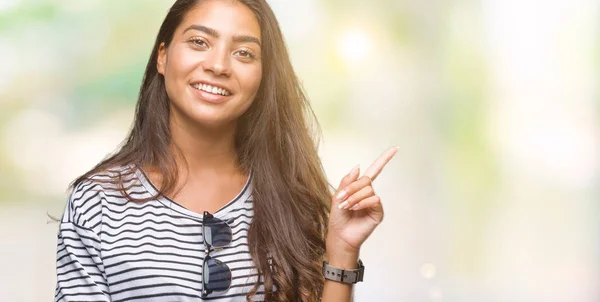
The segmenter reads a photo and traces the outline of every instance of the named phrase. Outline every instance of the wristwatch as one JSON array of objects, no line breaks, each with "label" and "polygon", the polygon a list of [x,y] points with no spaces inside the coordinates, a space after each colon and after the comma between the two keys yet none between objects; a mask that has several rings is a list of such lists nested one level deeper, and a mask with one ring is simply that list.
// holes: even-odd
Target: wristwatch
[{"label": "wristwatch", "polygon": [[361,260],[359,258],[358,263],[358,269],[342,269],[334,267],[330,265],[325,261],[323,261],[322,271],[325,278],[326,279],[343,283],[352,284],[363,281],[364,271],[364,266]]}]

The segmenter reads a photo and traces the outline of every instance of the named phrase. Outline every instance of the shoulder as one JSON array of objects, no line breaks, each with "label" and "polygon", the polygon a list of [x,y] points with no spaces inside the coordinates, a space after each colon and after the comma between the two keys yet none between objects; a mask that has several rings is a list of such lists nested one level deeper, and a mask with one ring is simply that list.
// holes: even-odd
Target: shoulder
[{"label": "shoulder", "polygon": [[125,196],[124,191],[131,187],[136,179],[135,174],[135,168],[131,166],[118,167],[95,173],[86,178],[75,183],[69,195],[61,223],[72,223],[85,228],[92,228],[100,223],[103,203],[109,202],[115,199],[121,199]]}]

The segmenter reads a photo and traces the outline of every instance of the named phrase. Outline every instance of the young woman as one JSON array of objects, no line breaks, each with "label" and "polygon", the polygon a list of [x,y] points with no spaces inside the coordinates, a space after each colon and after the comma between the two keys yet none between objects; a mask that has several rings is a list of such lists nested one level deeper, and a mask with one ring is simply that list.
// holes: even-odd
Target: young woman
[{"label": "young woman", "polygon": [[61,221],[58,236],[56,301],[244,301],[351,301],[352,284],[362,280],[364,267],[358,258],[361,245],[382,220],[383,212],[379,198],[370,184],[396,152],[396,148],[388,149],[360,178],[358,166],[343,178],[335,194],[331,194],[318,155],[309,120],[314,115],[294,73],[276,18],[265,0],[177,0],[162,23],[146,69],[138,100],[133,128],[119,151],[76,180]]}]

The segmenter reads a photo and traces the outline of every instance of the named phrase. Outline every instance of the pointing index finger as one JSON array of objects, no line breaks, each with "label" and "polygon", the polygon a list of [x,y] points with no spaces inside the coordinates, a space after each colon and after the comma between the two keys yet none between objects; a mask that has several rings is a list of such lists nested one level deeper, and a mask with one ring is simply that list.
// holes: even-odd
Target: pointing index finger
[{"label": "pointing index finger", "polygon": [[375,160],[372,165],[368,167],[364,174],[364,175],[369,177],[373,181],[380,173],[387,163],[391,160],[398,150],[398,147],[392,147],[383,152],[381,156]]}]

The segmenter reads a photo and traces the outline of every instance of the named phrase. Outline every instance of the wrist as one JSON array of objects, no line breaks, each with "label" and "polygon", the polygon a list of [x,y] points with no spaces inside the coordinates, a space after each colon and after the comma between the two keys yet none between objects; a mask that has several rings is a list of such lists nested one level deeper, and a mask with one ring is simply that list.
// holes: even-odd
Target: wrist
[{"label": "wrist", "polygon": [[328,242],[326,249],[326,259],[328,264],[335,267],[343,269],[355,269],[358,267],[359,251],[360,250],[346,247],[342,244],[333,244]]}]

